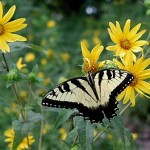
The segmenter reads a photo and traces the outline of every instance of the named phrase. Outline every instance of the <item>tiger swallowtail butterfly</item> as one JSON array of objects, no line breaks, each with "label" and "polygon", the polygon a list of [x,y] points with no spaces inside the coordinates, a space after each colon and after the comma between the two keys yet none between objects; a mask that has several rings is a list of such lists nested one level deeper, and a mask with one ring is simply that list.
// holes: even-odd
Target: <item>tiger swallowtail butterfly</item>
[{"label": "tiger swallowtail butterfly", "polygon": [[109,120],[115,116],[116,116],[116,112],[118,109],[117,104],[118,106],[118,103],[116,99],[118,95],[119,94],[131,83],[134,78],[132,74],[127,71],[120,69],[105,69],[97,72],[93,74],[89,72],[87,77],[79,77],[73,78],[62,83],[57,86],[53,89],[49,91],[48,92],[44,97],[42,101],[42,105],[50,107],[64,108],[68,108],[72,109],[74,108],[78,109],[79,113],[79,115],[82,115],[87,121],[87,119],[91,121],[91,123],[95,123],[100,122],[104,119],[104,116]]}]

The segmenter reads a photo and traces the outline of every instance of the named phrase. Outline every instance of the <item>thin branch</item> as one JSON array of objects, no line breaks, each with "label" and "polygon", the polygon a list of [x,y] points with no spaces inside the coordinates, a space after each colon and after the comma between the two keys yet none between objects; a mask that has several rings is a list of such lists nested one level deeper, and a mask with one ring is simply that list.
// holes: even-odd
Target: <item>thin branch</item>
[{"label": "thin branch", "polygon": [[42,150],[42,141],[43,135],[44,121],[44,112],[42,106],[40,106],[41,114],[42,115],[41,122],[41,126],[39,138],[38,150]]},{"label": "thin branch", "polygon": [[9,67],[4,53],[2,53],[2,57],[3,57],[5,63],[6,71],[9,72]]}]

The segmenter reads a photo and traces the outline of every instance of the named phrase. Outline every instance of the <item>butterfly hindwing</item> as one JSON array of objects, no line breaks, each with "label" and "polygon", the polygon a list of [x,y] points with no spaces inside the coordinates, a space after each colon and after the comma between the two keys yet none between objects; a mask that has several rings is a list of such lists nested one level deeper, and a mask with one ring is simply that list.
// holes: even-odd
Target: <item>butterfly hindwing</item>
[{"label": "butterfly hindwing", "polygon": [[123,70],[115,69],[105,69],[107,70],[103,70],[99,71],[92,75],[90,73],[88,77],[80,77],[71,79],[64,82],[60,84],[55,88],[49,91],[45,96],[42,101],[42,105],[51,107],[68,108],[76,108],[79,110],[79,114],[83,116],[85,119],[89,119],[92,122],[102,122],[104,115],[110,120],[114,116],[116,115],[116,111],[118,110],[117,106],[118,102],[116,100],[117,95],[127,87],[133,79],[133,76],[128,72]]}]

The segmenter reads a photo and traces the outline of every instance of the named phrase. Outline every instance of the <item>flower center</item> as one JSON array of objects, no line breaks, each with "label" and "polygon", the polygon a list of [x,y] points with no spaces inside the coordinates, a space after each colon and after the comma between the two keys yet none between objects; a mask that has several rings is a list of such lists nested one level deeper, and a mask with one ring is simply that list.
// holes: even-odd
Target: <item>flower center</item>
[{"label": "flower center", "polygon": [[1,36],[4,32],[4,27],[1,23],[0,25],[0,34]]},{"label": "flower center", "polygon": [[134,78],[132,82],[131,81],[130,86],[134,87],[137,83],[138,81],[138,80],[134,75]]},{"label": "flower center", "polygon": [[131,48],[131,44],[129,40],[127,39],[120,41],[120,45],[123,49],[128,50]]},{"label": "flower center", "polygon": [[91,62],[88,58],[84,58],[83,71],[87,73],[88,71],[92,71],[90,72],[94,73],[98,70],[98,66],[99,67],[97,63],[95,63]]}]

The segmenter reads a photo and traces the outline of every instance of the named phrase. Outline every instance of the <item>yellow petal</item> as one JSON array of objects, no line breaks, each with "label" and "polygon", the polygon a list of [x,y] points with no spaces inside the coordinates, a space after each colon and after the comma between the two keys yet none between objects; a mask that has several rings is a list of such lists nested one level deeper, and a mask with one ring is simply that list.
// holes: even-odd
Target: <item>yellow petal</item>
[{"label": "yellow petal", "polygon": [[132,52],[133,51],[130,51],[126,52],[126,53],[123,60],[124,61],[124,65],[125,63],[128,70],[129,68],[129,71],[132,65],[133,61],[136,61],[136,57],[135,56]]},{"label": "yellow petal", "polygon": [[150,84],[147,82],[145,81],[141,81],[137,83],[136,87],[145,93],[150,94]]},{"label": "yellow petal", "polygon": [[91,52],[91,56],[92,60],[94,60],[95,63],[99,58],[99,57],[102,52],[104,47],[102,45],[101,47],[99,43],[98,45],[97,45],[93,48]]},{"label": "yellow petal", "polygon": [[103,61],[98,64],[100,69],[102,67],[103,67],[105,63],[105,61]]},{"label": "yellow petal", "polygon": [[118,101],[123,100],[121,99],[125,96],[126,92],[126,89],[120,93],[117,98]]},{"label": "yellow petal", "polygon": [[142,57],[138,59],[135,63],[133,68],[132,69],[132,70],[135,74],[139,68],[140,67],[142,62],[143,62],[144,57],[142,55]]},{"label": "yellow petal", "polygon": [[150,98],[149,96],[142,92],[139,88],[135,87],[134,88],[139,94],[143,95],[148,98]]},{"label": "yellow petal", "polygon": [[131,103],[131,107],[134,107],[135,105],[135,92],[134,88],[129,89],[131,90],[131,93],[130,100],[132,104]]},{"label": "yellow petal", "polygon": [[15,20],[14,20],[5,24],[5,29],[7,29],[15,27],[24,23],[26,20],[25,18],[20,18]]},{"label": "yellow petal", "polygon": [[147,30],[143,30],[133,36],[130,40],[133,42],[137,41],[146,31]]},{"label": "yellow petal", "polygon": [[3,38],[0,38],[0,50],[1,50],[5,53],[6,52],[10,52],[10,48],[6,42]]},{"label": "yellow petal", "polygon": [[106,49],[111,51],[115,51],[119,48],[121,48],[117,45],[113,45],[115,46],[107,46]]},{"label": "yellow petal", "polygon": [[14,6],[12,6],[1,20],[1,22],[0,23],[3,24],[7,23],[12,17],[14,14],[16,8],[15,4]]},{"label": "yellow petal", "polygon": [[123,34],[122,30],[118,21],[116,21],[116,26],[118,33],[121,38],[123,38]]},{"label": "yellow petal", "polygon": [[0,2],[0,23],[1,21],[1,20],[3,16],[3,9],[2,2]]},{"label": "yellow petal", "polygon": [[132,92],[132,87],[128,86],[128,87],[125,94],[123,102],[123,104],[126,104],[130,99]]},{"label": "yellow petal", "polygon": [[141,66],[140,64],[138,70],[141,71],[142,71],[147,67],[150,65],[150,58],[149,58],[145,60],[141,63]]},{"label": "yellow petal", "polygon": [[140,22],[139,24],[138,24],[131,30],[128,38],[131,39],[137,32],[140,28],[141,24]]},{"label": "yellow petal", "polygon": [[135,63],[136,61],[136,55],[134,53],[130,53],[132,54],[132,58]]},{"label": "yellow petal", "polygon": [[132,20],[128,19],[125,24],[123,31],[124,34],[128,35],[130,30],[130,25],[131,21]]},{"label": "yellow petal", "polygon": [[115,35],[112,33],[110,29],[108,29],[108,32],[111,39],[114,43],[118,43],[119,42]]},{"label": "yellow petal", "polygon": [[7,34],[8,35],[3,37],[7,40],[6,41],[14,42],[17,41],[24,41],[28,40],[24,37],[17,34],[7,33]]},{"label": "yellow petal", "polygon": [[140,52],[144,49],[143,48],[136,46],[135,45],[132,49],[133,52],[138,53],[136,52]]},{"label": "yellow petal", "polygon": [[149,43],[149,42],[144,40],[140,40],[133,43],[135,44],[132,45],[137,46],[142,46],[150,44]]},{"label": "yellow petal", "polygon": [[81,42],[81,46],[82,54],[84,58],[89,58],[90,57],[90,53],[85,44],[83,43],[85,42]]},{"label": "yellow petal", "polygon": [[10,137],[12,138],[7,138],[3,141],[8,142],[13,142],[14,137]]},{"label": "yellow petal", "polygon": [[113,33],[117,31],[116,28],[116,26],[111,22],[109,22],[109,26],[111,30]]},{"label": "yellow petal", "polygon": [[125,66],[120,62],[116,59],[113,59],[113,60],[118,67],[118,68],[123,69],[125,69]]},{"label": "yellow petal", "polygon": [[138,79],[142,80],[150,78],[150,69],[146,69],[148,70],[145,70],[139,73],[141,74],[138,75]]},{"label": "yellow petal", "polygon": [[26,27],[28,25],[26,24],[22,24],[18,25],[17,27],[17,25],[14,27],[7,29],[6,28],[6,32],[15,32],[20,30]]}]

